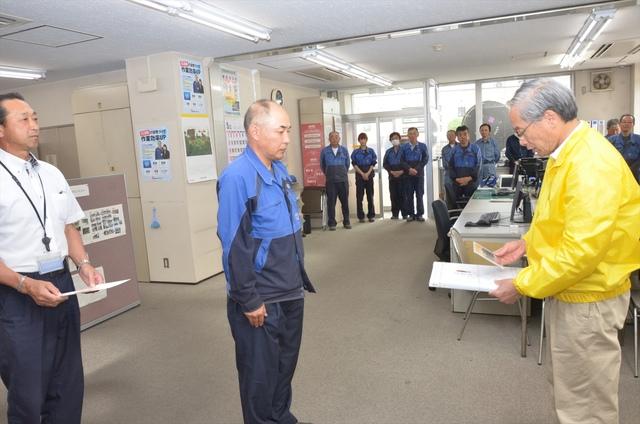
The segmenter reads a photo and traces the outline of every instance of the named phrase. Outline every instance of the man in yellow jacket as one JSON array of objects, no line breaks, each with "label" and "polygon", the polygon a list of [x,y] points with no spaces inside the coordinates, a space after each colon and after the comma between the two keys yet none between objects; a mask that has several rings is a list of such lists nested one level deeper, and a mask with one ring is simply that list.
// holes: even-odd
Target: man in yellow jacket
[{"label": "man in yellow jacket", "polygon": [[512,263],[526,254],[529,265],[512,280],[497,280],[498,287],[490,293],[504,303],[514,303],[520,295],[536,298],[547,298],[547,332],[555,410],[559,423],[618,423],[618,389],[621,354],[616,332],[623,327],[629,303],[630,273],[640,267],[640,189],[623,158],[603,136],[578,119],[575,99],[570,90],[550,78],[527,81],[519,88],[510,102],[510,119],[522,145],[542,156],[549,156],[544,179],[530,229],[522,240],[509,242],[495,252],[502,264]]}]

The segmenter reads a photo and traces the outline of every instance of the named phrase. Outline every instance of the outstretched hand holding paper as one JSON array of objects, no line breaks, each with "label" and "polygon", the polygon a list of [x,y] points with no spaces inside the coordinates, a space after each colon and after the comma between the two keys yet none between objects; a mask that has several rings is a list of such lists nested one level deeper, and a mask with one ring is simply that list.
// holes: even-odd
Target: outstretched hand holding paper
[{"label": "outstretched hand holding paper", "polygon": [[85,293],[91,293],[115,287],[127,282],[131,280],[129,278],[125,280],[121,280],[113,282],[97,284],[96,286],[69,292],[63,293],[62,292],[60,296],[64,297],[67,296]]}]

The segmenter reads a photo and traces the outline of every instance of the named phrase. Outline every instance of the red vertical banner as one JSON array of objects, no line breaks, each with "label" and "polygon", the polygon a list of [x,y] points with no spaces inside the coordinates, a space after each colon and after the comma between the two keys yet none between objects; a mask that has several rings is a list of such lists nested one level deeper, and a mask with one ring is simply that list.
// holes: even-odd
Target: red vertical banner
[{"label": "red vertical banner", "polygon": [[320,157],[323,146],[324,134],[322,123],[315,123],[313,124],[301,124],[301,136],[302,162],[304,174],[303,183],[305,188],[310,187],[314,187],[325,188],[325,177],[320,166]]}]

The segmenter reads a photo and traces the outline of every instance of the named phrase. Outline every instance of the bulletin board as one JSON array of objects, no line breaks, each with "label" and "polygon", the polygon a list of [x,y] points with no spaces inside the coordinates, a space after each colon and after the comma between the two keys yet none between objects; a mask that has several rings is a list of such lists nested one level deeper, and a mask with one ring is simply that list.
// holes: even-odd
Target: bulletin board
[{"label": "bulletin board", "polygon": [[[77,224],[88,254],[94,267],[103,273],[106,282],[129,279],[129,282],[102,292],[78,295],[81,315],[81,329],[85,329],[133,308],[141,303],[139,294],[130,222],[129,217],[124,175],[111,175],[107,176],[74,179],[67,181],[78,202],[87,216]],[[73,264],[69,261],[76,288],[84,288]]]}]

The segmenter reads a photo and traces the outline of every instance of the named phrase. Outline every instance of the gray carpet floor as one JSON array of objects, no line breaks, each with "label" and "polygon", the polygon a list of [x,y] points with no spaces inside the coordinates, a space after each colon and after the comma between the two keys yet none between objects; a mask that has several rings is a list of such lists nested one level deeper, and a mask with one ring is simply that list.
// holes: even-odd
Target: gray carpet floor
[{"label": "gray carpet floor", "polygon": [[[446,291],[428,292],[425,286],[433,259],[434,225],[383,220],[374,223],[355,224],[353,230],[315,231],[305,239],[308,271],[319,292],[307,297],[303,343],[295,379],[293,410],[300,420],[320,424],[398,424],[429,423],[528,424],[552,422],[550,394],[544,367],[536,364],[539,317],[534,316],[530,326],[531,345],[527,359],[519,356],[519,320],[514,317],[474,315],[461,342],[455,340],[462,321],[461,314],[453,314]],[[226,319],[225,281],[220,274],[198,285],[140,284],[142,305],[82,333],[86,381],[84,424],[153,423],[210,423],[229,424],[242,423],[232,341]],[[620,388],[621,424],[640,423],[640,380],[632,378],[632,330],[626,327]],[[0,384],[0,422],[6,422],[5,390]]]}]

